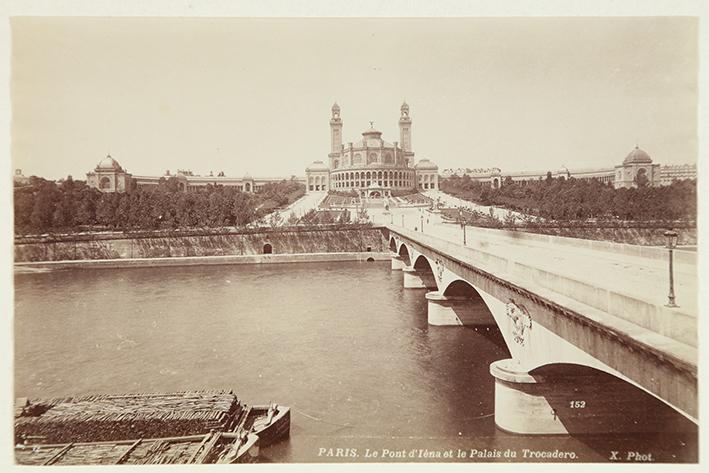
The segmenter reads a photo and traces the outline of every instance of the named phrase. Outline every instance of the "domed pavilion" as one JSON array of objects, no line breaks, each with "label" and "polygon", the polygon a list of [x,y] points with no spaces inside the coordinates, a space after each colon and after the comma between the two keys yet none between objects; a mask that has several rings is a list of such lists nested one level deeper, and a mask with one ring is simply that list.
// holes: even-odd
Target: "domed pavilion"
[{"label": "domed pavilion", "polygon": [[649,186],[659,185],[660,179],[660,164],[654,164],[648,153],[636,146],[626,157],[621,165],[615,166],[615,171],[614,188],[627,188],[636,187],[639,182],[644,182]]},{"label": "domed pavilion", "polygon": [[96,188],[102,192],[130,192],[131,176],[109,153],[105,158],[101,160],[92,172],[87,173],[87,185]]}]

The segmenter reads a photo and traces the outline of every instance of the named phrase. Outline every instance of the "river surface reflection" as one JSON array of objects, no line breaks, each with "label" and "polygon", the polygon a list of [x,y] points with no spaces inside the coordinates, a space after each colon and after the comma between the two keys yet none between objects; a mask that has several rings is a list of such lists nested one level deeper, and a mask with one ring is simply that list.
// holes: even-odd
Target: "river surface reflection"
[{"label": "river surface reflection", "polygon": [[573,452],[577,461],[609,461],[612,451],[652,452],[654,461],[697,461],[697,443],[695,435],[559,436],[529,437],[507,434],[494,426],[494,384],[488,368],[491,362],[509,356],[499,332],[457,327],[428,327],[424,291],[402,289],[402,272],[393,272],[383,263],[320,263],[113,269],[82,269],[15,275],[15,396],[46,397],[90,393],[169,391],[205,388],[232,388],[246,403],[263,403],[273,400],[292,407],[291,440],[261,451],[265,462],[382,461],[382,454],[401,461],[449,460],[468,461],[472,449],[479,451],[477,461],[533,461],[524,457],[524,449]]}]

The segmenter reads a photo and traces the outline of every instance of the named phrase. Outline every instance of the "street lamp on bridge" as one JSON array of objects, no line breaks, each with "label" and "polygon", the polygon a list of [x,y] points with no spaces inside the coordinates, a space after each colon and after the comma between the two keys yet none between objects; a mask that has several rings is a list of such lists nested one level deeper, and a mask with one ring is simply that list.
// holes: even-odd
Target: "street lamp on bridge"
[{"label": "street lamp on bridge", "polygon": [[463,236],[463,245],[466,246],[466,220],[465,220],[462,207],[459,207],[459,222],[462,230]]},{"label": "street lamp on bridge", "polygon": [[663,234],[666,238],[667,247],[669,251],[669,285],[668,302],[666,306],[671,308],[678,307],[675,300],[674,286],[673,273],[673,251],[677,244],[678,237],[678,233],[672,230],[668,230]]}]

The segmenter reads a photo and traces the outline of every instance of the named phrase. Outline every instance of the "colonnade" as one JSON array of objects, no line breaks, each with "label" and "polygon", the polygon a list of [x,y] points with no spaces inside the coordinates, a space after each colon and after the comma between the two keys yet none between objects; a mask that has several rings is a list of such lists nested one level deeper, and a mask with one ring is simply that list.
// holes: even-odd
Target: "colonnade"
[{"label": "colonnade", "polygon": [[373,183],[379,187],[399,189],[410,189],[414,187],[415,174],[413,171],[393,170],[381,170],[377,171],[348,171],[332,172],[331,177],[335,189],[346,189],[365,188],[370,187]]}]

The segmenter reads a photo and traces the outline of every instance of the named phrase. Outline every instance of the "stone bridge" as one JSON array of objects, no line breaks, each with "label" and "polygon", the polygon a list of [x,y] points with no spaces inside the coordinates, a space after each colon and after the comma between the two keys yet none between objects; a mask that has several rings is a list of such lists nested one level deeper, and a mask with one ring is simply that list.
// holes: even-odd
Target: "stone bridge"
[{"label": "stone bridge", "polygon": [[[624,293],[613,284],[594,284],[526,262],[524,251],[512,248],[503,254],[485,250],[485,245],[464,245],[391,224],[388,236],[393,270],[403,270],[403,287],[426,289],[429,325],[498,326],[511,357],[491,363],[490,372],[495,380],[495,422],[498,427],[511,432],[531,434],[679,431],[694,431],[697,423],[697,379],[696,316]],[[621,275],[606,274],[604,278],[610,282]]]}]

